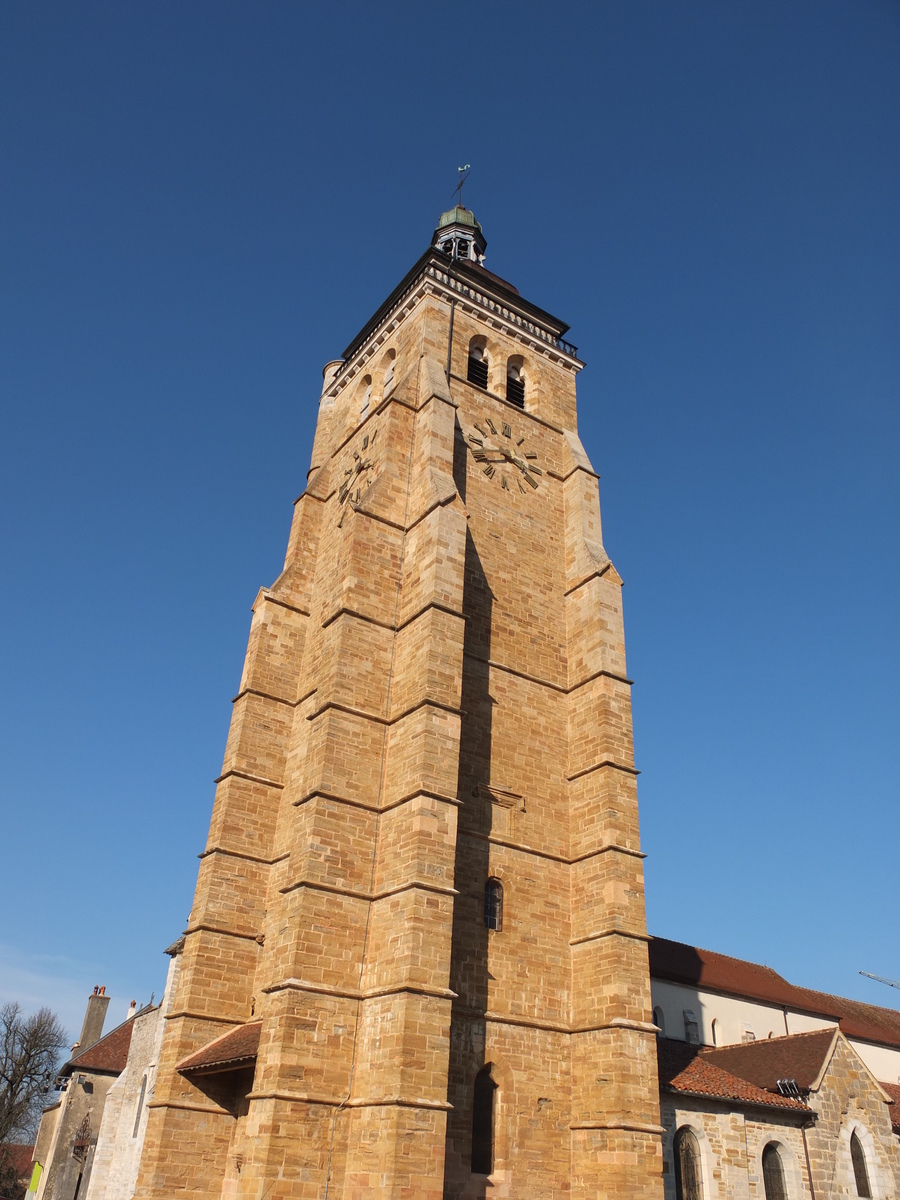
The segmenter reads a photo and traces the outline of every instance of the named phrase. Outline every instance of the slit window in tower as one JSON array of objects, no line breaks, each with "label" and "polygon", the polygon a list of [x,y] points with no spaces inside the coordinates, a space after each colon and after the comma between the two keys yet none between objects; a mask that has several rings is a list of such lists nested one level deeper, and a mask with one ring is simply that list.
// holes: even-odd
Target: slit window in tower
[{"label": "slit window in tower", "polygon": [[484,923],[487,928],[498,932],[502,930],[503,912],[503,888],[500,880],[491,878],[486,882],[484,897]]},{"label": "slit window in tower", "polygon": [[483,350],[476,346],[470,348],[469,352],[467,374],[467,380],[477,386],[486,390],[488,386],[488,362]]},{"label": "slit window in tower", "polygon": [[474,1174],[490,1175],[493,1171],[494,1149],[495,1101],[496,1084],[491,1077],[491,1068],[488,1064],[477,1074],[474,1084],[471,1169]]}]

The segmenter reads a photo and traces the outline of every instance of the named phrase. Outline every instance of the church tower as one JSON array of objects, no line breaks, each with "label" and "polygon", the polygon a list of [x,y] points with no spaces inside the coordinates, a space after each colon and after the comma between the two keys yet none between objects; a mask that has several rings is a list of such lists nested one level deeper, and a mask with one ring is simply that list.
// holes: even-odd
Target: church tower
[{"label": "church tower", "polygon": [[295,510],[283,572],[255,601],[248,647],[153,1096],[138,1187],[138,1200],[402,1200],[660,1198],[662,1194],[655,1037],[652,1025],[630,701],[624,652],[621,583],[602,543],[597,478],[577,435],[575,379],[582,366],[561,322],[482,266],[487,242],[471,211],[459,206],[442,215],[429,248],[325,374],[311,465]]}]

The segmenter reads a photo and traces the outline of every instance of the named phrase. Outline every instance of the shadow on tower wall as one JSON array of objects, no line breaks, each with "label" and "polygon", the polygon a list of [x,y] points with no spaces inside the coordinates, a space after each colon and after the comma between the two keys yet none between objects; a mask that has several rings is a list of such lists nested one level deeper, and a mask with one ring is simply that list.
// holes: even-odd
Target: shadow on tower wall
[{"label": "shadow on tower wall", "polygon": [[[489,665],[493,597],[474,543],[467,530],[463,608],[466,622],[464,648],[459,786],[460,809],[455,865],[456,896],[453,921],[450,984],[457,997],[452,1004],[448,1092],[449,1104],[444,1185],[445,1200],[475,1200],[487,1196],[487,1178],[471,1173],[473,1092],[476,1075],[485,1062],[485,1014],[488,997],[488,932],[484,920],[484,893],[489,867],[490,798],[480,785],[490,782],[492,718],[493,703],[489,691]],[[464,497],[464,462],[457,476],[457,488]]]}]

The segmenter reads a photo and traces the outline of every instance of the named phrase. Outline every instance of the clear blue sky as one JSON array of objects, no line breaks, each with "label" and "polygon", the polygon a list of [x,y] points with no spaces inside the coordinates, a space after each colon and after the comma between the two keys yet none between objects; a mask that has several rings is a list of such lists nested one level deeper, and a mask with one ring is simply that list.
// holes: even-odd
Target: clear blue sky
[{"label": "clear blue sky", "polygon": [[798,983],[894,1005],[899,994],[857,976],[859,968],[898,977],[897,515],[900,269],[900,8],[894,0],[614,0],[589,3],[313,3],[156,0],[33,2],[0,9],[2,506],[2,830],[0,996],[56,1005],[74,1034],[92,984],[107,984],[114,1018],[163,987],[166,947],[185,927],[256,592],[280,571],[293,500],[305,483],[322,365],[340,351],[427,245],[464,161],[473,165],[465,196],[489,237],[487,265],[566,320],[588,366],[580,377],[581,434],[601,479],[606,545],[624,579],[651,932],[769,963]]}]

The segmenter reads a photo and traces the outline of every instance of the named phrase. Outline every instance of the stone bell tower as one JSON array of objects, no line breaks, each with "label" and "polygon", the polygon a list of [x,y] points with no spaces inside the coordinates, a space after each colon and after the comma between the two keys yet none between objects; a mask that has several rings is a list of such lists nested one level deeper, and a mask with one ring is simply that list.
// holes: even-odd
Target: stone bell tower
[{"label": "stone bell tower", "polygon": [[603,548],[596,476],[577,436],[575,378],[582,365],[562,323],[483,267],[485,236],[471,212],[459,206],[442,215],[431,245],[336,362],[326,366],[308,485],[296,503],[284,571],[255,601],[248,649],[185,944],[180,984],[167,1025],[136,1196],[141,1199],[354,1200],[514,1197],[519,1200],[662,1197],[660,1132],[620,579]]}]

